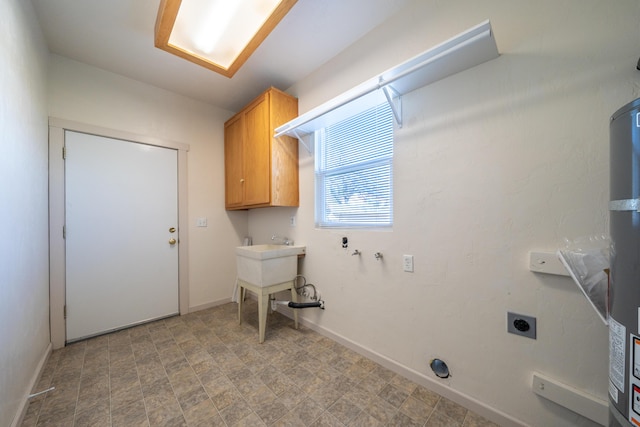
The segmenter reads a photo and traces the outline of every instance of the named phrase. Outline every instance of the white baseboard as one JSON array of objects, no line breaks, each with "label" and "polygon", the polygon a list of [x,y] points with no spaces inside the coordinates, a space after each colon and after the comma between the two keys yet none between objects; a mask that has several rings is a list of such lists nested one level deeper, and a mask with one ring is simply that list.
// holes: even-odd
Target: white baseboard
[{"label": "white baseboard", "polygon": [[189,307],[189,313],[190,313],[203,310],[222,305],[226,304],[230,302],[231,302],[231,298],[225,298],[223,299],[207,303]]},{"label": "white baseboard", "polygon": [[[474,398],[445,386],[441,383],[399,363],[326,328],[299,316],[299,322],[303,325],[378,363],[388,369],[446,398],[459,404],[485,418],[503,427],[529,427],[525,423],[486,404]],[[194,311],[209,308],[230,302],[230,298],[216,302],[191,308]],[[293,320],[293,309],[280,306],[277,311]],[[247,299],[257,299],[252,295],[247,292]]]},{"label": "white baseboard", "polygon": [[28,390],[22,399],[21,404],[11,425],[11,427],[17,427],[21,426],[27,411],[29,403],[29,395],[33,392],[41,377],[47,361],[52,351],[52,343],[49,343],[36,368],[29,384]]},{"label": "white baseboard", "polygon": [[[458,391],[450,388],[437,381],[382,355],[324,327],[318,325],[306,319],[299,317],[299,322],[305,326],[378,363],[388,369],[446,398],[459,404],[485,418],[503,427],[527,427],[527,424],[484,403],[476,399]],[[278,311],[292,319],[292,310],[287,308]]]}]

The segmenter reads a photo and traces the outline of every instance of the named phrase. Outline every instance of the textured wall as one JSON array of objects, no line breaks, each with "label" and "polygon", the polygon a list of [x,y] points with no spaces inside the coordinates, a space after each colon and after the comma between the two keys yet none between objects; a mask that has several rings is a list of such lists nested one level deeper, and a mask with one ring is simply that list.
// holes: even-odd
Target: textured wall
[{"label": "textured wall", "polygon": [[[189,254],[189,307],[204,306],[230,298],[235,281],[235,257],[230,248],[240,245],[247,228],[247,212],[227,213],[224,209],[223,123],[232,113],[200,102],[90,66],[52,54],[50,78],[50,116],[117,130],[189,144],[188,164]],[[196,227],[196,220],[199,216],[208,218],[208,228]]]},{"label": "textured wall", "polygon": [[46,63],[48,54],[30,2],[19,0],[0,1],[0,14],[2,21],[0,28],[0,145],[2,152],[0,160],[0,219],[3,229],[3,243],[0,248],[0,425],[9,426],[17,415],[30,389],[38,364],[45,355],[49,340],[48,305],[48,253],[47,138]]},{"label": "textured wall", "polygon": [[[303,81],[288,90],[299,98],[302,113],[359,83],[489,18],[502,57],[403,96],[404,127],[396,132],[394,171],[394,226],[391,232],[318,230],[314,228],[313,157],[301,149],[301,208],[249,212],[249,230],[257,244],[266,241],[275,231],[309,247],[302,267],[308,280],[320,288],[326,303],[326,311],[304,311],[304,318],[429,379],[428,359],[437,355],[447,361],[454,376],[440,384],[533,426],[587,426],[593,423],[531,393],[531,375],[536,370],[606,401],[607,397],[608,353],[607,329],[569,278],[532,274],[528,269],[528,252],[533,250],[554,251],[568,238],[608,232],[608,118],[617,108],[639,96],[640,72],[635,70],[638,53],[640,6],[636,1],[548,0],[533,2],[521,0],[445,1],[417,0]],[[538,317],[538,339],[534,341],[506,333],[506,311],[519,312]],[[364,255],[354,258],[340,247],[340,236],[349,236],[350,249],[358,248]],[[402,272],[402,254],[415,255],[415,273]],[[297,215],[297,227],[289,227],[289,215]],[[373,253],[383,251],[384,262],[375,261]]]},{"label": "textured wall", "polygon": [[[607,386],[607,330],[568,278],[534,275],[527,268],[529,250],[556,250],[564,238],[607,232],[608,118],[618,107],[639,96],[636,62],[640,5],[634,0],[543,0],[536,2],[521,0],[414,0],[404,10],[289,90],[299,98],[302,113],[366,79],[486,19],[492,20],[501,58],[404,96],[404,127],[396,132],[394,188],[395,227],[389,232],[315,230],[313,222],[313,157],[301,149],[301,208],[282,208],[228,213],[223,210],[222,123],[231,114],[125,78],[58,57],[52,56],[49,111],[52,116],[191,144],[189,176],[191,306],[201,306],[229,297],[235,276],[233,252],[228,249],[240,243],[248,228],[256,243],[266,242],[275,231],[309,246],[303,274],[322,291],[328,310],[302,313],[310,321],[427,378],[433,378],[426,364],[433,355],[447,360],[454,375],[442,385],[533,426],[588,426],[592,423],[531,393],[531,375],[536,370],[606,400]],[[0,40],[1,135],[4,154],[0,162],[3,207],[0,216],[17,244],[1,252],[0,321],[21,327],[0,330],[0,418],[0,425],[10,420],[48,341],[46,229],[46,124],[44,48],[28,2],[0,2],[3,23]],[[507,309],[538,317],[538,340],[532,341],[505,333]],[[364,254],[359,259],[342,250],[339,241],[343,234]],[[402,273],[402,254],[415,256],[415,273]],[[195,217],[209,217],[208,229],[195,228]],[[384,252],[384,262],[374,261],[373,252]],[[291,214],[298,216],[296,228],[288,227]]]}]

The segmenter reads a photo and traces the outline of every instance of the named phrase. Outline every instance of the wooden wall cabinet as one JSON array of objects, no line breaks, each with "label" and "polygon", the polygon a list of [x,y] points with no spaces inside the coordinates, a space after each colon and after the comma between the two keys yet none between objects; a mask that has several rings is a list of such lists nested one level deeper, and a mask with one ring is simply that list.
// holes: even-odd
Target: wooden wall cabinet
[{"label": "wooden wall cabinet", "polygon": [[273,137],[275,128],[298,116],[298,99],[271,87],[225,123],[224,143],[225,155],[225,206],[227,210],[234,210],[273,206],[299,206],[298,153],[298,141],[294,138],[284,136],[277,139]]}]

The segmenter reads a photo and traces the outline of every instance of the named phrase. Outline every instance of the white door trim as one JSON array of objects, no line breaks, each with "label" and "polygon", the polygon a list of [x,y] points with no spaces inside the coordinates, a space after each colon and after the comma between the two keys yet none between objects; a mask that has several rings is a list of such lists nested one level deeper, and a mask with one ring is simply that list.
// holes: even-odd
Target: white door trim
[{"label": "white door trim", "polygon": [[64,144],[64,131],[67,130],[162,147],[176,149],[178,154],[178,226],[180,231],[179,254],[179,310],[181,315],[187,314],[189,310],[188,239],[187,156],[190,145],[142,135],[55,118],[49,118],[49,208],[50,262],[50,319],[51,341],[54,349],[64,347],[66,339],[64,312],[65,298],[65,244],[63,236],[63,228],[65,220],[64,177],[64,162],[62,155]]}]

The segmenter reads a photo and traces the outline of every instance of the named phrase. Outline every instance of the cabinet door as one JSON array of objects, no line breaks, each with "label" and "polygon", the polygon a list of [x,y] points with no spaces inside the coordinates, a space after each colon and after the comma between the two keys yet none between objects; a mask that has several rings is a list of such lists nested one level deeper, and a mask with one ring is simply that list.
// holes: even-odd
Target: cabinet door
[{"label": "cabinet door", "polygon": [[244,179],[243,170],[243,141],[244,123],[243,116],[241,115],[235,120],[227,123],[225,127],[224,147],[225,169],[225,203],[226,207],[234,207],[241,206],[243,202]]},{"label": "cabinet door", "polygon": [[269,129],[269,102],[268,93],[257,102],[248,108],[244,115],[245,137],[243,147],[244,169],[244,206],[257,205],[270,203],[271,182],[270,177],[271,166],[270,145],[272,134]]}]

